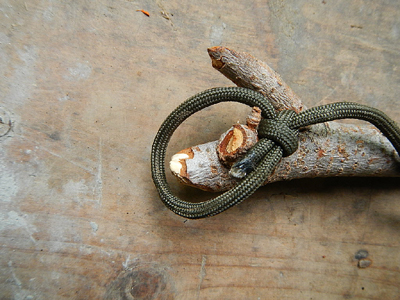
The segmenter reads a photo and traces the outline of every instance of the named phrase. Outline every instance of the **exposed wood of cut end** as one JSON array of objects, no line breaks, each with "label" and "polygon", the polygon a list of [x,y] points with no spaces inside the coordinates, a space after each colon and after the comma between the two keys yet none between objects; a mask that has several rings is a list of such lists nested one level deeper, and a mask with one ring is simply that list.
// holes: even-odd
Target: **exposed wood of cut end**
[{"label": "exposed wood of cut end", "polygon": [[211,57],[213,67],[219,71],[238,86],[252,89],[258,91],[268,98],[268,99],[277,111],[289,109],[298,112],[307,109],[300,99],[275,71],[265,63],[255,58],[251,55],[247,53],[243,53],[232,50],[225,47],[213,47],[208,49],[209,56]]},{"label": "exposed wood of cut end", "polygon": [[218,144],[217,149],[218,156],[222,164],[229,167],[231,166],[252,147],[253,147],[258,140],[257,132],[250,130],[246,125],[236,124],[221,136]]},{"label": "exposed wood of cut end", "polygon": [[252,147],[255,145],[258,140],[257,130],[259,123],[261,119],[261,111],[258,107],[254,107],[250,115],[246,119],[248,125],[236,124],[234,125],[220,137],[217,149],[218,156],[222,164],[228,167],[230,167]]},{"label": "exposed wood of cut end", "polygon": [[229,189],[233,187],[237,184],[236,180],[230,177],[228,168],[223,165],[219,160],[216,149],[219,141],[214,141],[208,143],[192,147],[182,150],[173,156],[170,163],[170,168],[172,173],[181,183],[207,191],[216,192]]}]

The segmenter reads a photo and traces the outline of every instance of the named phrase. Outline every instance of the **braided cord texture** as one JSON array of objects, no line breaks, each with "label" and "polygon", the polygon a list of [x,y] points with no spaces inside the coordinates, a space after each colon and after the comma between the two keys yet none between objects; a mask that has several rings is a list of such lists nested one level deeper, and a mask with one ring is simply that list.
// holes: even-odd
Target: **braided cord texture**
[{"label": "braided cord texture", "polygon": [[292,154],[297,150],[298,146],[298,128],[291,128],[290,124],[293,118],[297,114],[292,110],[284,110],[279,112],[279,113],[275,119],[262,119],[259,125],[258,134],[260,138],[266,138],[272,140],[278,144],[282,147],[284,156],[288,156]]},{"label": "braided cord texture", "polygon": [[296,129],[307,126],[323,122],[347,118],[364,120],[369,122],[378,128],[388,139],[392,144],[398,153],[400,154],[400,129],[396,123],[380,110],[367,106],[356,103],[346,102],[339,102],[311,108],[294,116],[289,127]]}]

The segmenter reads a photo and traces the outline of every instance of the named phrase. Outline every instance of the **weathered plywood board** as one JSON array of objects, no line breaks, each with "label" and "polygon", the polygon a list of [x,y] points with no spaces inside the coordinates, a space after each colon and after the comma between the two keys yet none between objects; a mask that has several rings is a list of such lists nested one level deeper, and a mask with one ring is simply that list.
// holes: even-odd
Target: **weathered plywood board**
[{"label": "weathered plywood board", "polygon": [[[151,180],[149,157],[152,140],[163,119],[184,99],[207,88],[232,85],[212,68],[206,49],[211,46],[222,45],[251,53],[274,67],[308,106],[338,101],[353,101],[377,107],[399,122],[400,3],[396,1],[228,1],[37,1],[0,1],[0,111],[2,122],[0,144],[0,299],[395,299],[400,293],[400,212],[398,179],[318,179],[272,184],[262,188],[242,204],[216,217],[195,221],[186,221],[167,210],[160,201]],[[244,106],[224,104],[206,110],[190,118],[176,133],[171,142],[170,154],[192,145],[213,140],[239,119],[244,119],[249,111]],[[175,191],[181,197],[205,199],[211,195],[172,183]],[[362,249],[366,249],[373,264],[365,269],[358,268],[355,254]],[[151,13],[148,17],[136,9],[143,9]]]}]

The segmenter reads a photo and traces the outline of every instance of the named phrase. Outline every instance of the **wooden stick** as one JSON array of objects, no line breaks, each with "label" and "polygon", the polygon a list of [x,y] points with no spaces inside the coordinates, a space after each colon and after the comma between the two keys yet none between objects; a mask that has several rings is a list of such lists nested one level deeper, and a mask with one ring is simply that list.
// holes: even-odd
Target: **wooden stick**
[{"label": "wooden stick", "polygon": [[[330,122],[323,124],[315,125],[300,133],[299,149],[291,156],[283,158],[271,176],[264,183],[302,178],[344,176],[376,176],[395,177],[400,176],[399,158],[391,144],[375,127],[368,125],[361,126],[336,122]],[[256,141],[254,137],[259,120],[253,108],[252,114],[247,121],[247,125],[235,125],[221,136],[220,141],[215,141],[185,149],[173,156],[170,165],[172,173],[183,183],[205,190],[217,192],[228,190],[239,182],[229,175],[229,166],[243,155]],[[283,81],[277,73],[266,64],[245,53],[238,53],[223,47],[214,47],[208,50],[214,67],[239,86],[250,88],[261,92],[270,100],[276,110],[292,109],[298,112],[306,108],[300,99]],[[253,129],[245,131],[245,127]]]}]

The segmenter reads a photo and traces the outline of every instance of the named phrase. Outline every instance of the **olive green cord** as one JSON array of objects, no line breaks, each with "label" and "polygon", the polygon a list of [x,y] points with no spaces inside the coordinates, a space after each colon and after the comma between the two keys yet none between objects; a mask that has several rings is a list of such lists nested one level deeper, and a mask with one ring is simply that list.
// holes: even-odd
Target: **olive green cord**
[{"label": "olive green cord", "polygon": [[[216,88],[204,91],[190,98],[177,107],[162,124],[154,140],[151,155],[151,166],[153,181],[164,204],[171,210],[181,216],[192,219],[202,218],[215,215],[241,202],[255,192],[266,180],[283,156],[289,156],[298,149],[298,132],[299,128],[322,122],[338,119],[353,118],[364,120],[374,124],[390,141],[398,153],[400,153],[400,130],[396,123],[379,110],[355,103],[340,102],[312,108],[298,114],[290,110],[286,110],[277,114],[267,99],[259,93],[245,88],[232,87],[228,88]],[[214,104],[228,101],[239,102],[253,107],[257,106],[262,110],[262,119],[260,123],[258,132],[260,140],[246,155],[242,160],[234,165],[231,170],[231,175],[240,178],[244,178],[237,186],[217,197],[200,203],[193,203],[182,200],[172,194],[165,176],[165,157],[168,144],[173,133],[181,123],[194,113]]]}]

